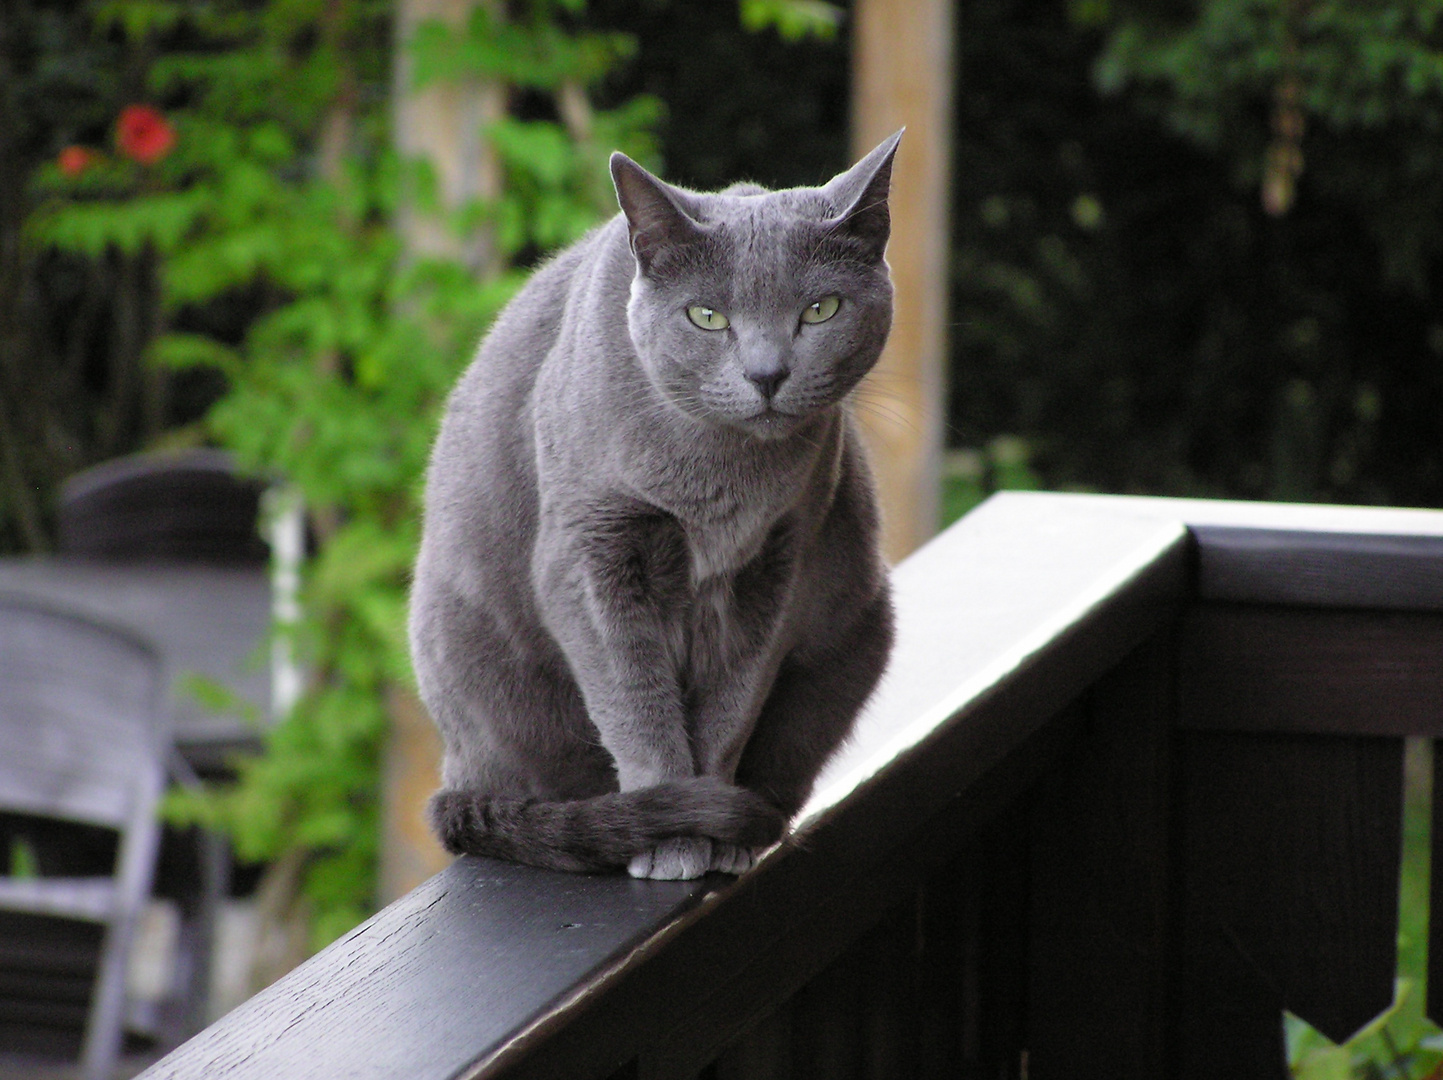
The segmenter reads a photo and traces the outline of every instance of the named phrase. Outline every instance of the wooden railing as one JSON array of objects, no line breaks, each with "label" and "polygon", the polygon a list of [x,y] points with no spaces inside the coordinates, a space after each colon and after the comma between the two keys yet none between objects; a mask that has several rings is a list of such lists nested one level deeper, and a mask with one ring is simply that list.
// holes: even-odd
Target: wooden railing
[{"label": "wooden railing", "polygon": [[1283,1008],[1340,1038],[1385,1008],[1393,995],[1403,737],[1443,732],[1443,513],[1055,495],[1003,495],[990,501],[896,568],[899,637],[893,662],[854,739],[823,776],[792,837],[742,878],[673,883],[558,874],[465,857],[159,1062],[146,1077],[200,1078],[707,1077],[1281,1077]]}]

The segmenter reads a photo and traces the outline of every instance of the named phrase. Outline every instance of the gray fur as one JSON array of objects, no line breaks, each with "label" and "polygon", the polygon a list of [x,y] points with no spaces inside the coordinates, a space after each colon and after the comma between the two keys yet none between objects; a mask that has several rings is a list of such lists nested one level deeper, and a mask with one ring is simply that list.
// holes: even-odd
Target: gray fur
[{"label": "gray fur", "polygon": [[[888,182],[898,133],[824,188],[697,194],[666,185],[618,153],[611,161],[622,212],[539,270],[501,315],[451,397],[431,461],[411,612],[412,650],[421,693],[444,738],[443,790],[432,800],[432,822],[447,848],[572,871],[628,866],[637,877],[692,877],[713,868],[737,873],[779,835],[881,675],[891,643],[891,611],[870,475],[846,405],[848,393],[876,362],[890,328],[892,292],[885,262]],[[690,305],[709,306],[732,320],[725,331],[702,330],[685,313]],[[830,321],[803,325],[802,310],[829,294],[843,299]]]}]

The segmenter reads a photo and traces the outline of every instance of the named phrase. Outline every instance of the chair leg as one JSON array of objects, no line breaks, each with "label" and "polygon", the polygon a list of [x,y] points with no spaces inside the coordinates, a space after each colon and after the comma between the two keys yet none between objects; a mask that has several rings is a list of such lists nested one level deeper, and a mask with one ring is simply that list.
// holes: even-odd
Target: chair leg
[{"label": "chair leg", "polygon": [[149,895],[159,846],[160,830],[154,812],[164,781],[163,767],[159,762],[138,784],[138,795],[117,856],[118,898],[107,927],[82,1053],[82,1075],[85,1080],[111,1080],[122,1043],[125,1018],[127,963],[135,936],[140,909]]},{"label": "chair leg", "polygon": [[180,1041],[202,1030],[209,1022],[210,991],[221,908],[229,891],[232,864],[229,844],[223,836],[209,830],[198,830],[196,838],[200,867],[200,888],[198,894],[191,898],[192,909],[187,914],[185,933],[188,956],[184,984],[176,988],[183,996]]},{"label": "chair leg", "polygon": [[106,929],[99,970],[87,1023],[81,1058],[81,1074],[84,1080],[112,1080],[122,1044],[125,1003],[126,961],[133,929],[133,920],[114,920]]},{"label": "chair leg", "polygon": [[[186,954],[184,976],[176,990],[182,997],[178,1020],[177,1043],[202,1030],[209,1022],[210,991],[221,908],[229,892],[232,868],[230,843],[220,833],[200,827],[192,829],[195,842],[200,881],[199,894],[184,897],[183,950]],[[178,748],[172,748],[167,769],[173,782],[193,791],[203,790],[202,781]]]}]

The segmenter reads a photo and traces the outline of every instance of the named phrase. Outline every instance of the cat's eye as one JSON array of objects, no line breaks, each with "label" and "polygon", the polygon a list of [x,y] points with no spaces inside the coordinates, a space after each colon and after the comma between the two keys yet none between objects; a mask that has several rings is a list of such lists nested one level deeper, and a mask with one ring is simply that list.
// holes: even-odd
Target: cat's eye
[{"label": "cat's eye", "polygon": [[725,315],[709,307],[701,305],[694,305],[687,308],[687,314],[690,320],[699,328],[710,331],[718,331],[726,329],[729,325],[729,321]]},{"label": "cat's eye", "polygon": [[840,299],[836,296],[828,296],[820,299],[804,309],[801,316],[802,322],[812,324],[825,322],[835,315],[840,305]]}]

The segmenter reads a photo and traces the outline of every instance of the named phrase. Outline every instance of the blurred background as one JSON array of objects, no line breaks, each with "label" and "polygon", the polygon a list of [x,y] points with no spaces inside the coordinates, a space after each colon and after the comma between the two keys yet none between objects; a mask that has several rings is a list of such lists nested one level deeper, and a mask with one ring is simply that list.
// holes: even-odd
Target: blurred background
[{"label": "blurred background", "polygon": [[[0,18],[0,557],[47,557],[58,548],[65,479],[126,454],[222,449],[236,474],[268,488],[272,519],[304,515],[300,610],[279,635],[305,674],[273,724],[252,723],[251,753],[202,760],[201,781],[166,797],[165,820],[227,836],[236,861],[230,893],[261,898],[274,942],[254,986],[328,942],[438,864],[413,818],[386,808],[428,790],[429,727],[410,693],[403,613],[424,460],[442,399],[490,320],[538,261],[616,210],[604,163],[618,147],[674,182],[707,189],[745,178],[773,186],[822,183],[878,138],[857,120],[861,7],[804,0],[96,0],[7,0]],[[928,420],[915,420],[885,386],[859,403],[871,426],[930,442],[928,522],[952,520],[995,489],[1018,488],[1433,506],[1443,497],[1443,0],[967,0],[944,8],[949,45],[924,64],[938,104],[908,140],[941,156],[942,198],[924,223],[941,257],[924,275],[940,302]],[[187,691],[217,714],[244,710],[200,680]]]}]

